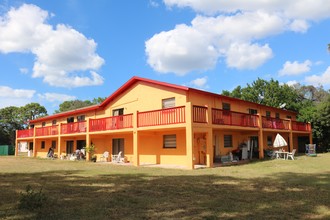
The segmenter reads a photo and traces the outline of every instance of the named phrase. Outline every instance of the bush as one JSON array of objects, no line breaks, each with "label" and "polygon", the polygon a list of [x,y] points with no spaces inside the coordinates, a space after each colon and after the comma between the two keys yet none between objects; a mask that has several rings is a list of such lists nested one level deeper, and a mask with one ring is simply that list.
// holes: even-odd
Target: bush
[{"label": "bush", "polygon": [[21,192],[20,195],[19,205],[19,209],[32,210],[33,210],[41,208],[47,199],[46,195],[42,192],[42,188],[37,192],[34,191],[30,185],[27,185],[26,190],[25,192]]}]

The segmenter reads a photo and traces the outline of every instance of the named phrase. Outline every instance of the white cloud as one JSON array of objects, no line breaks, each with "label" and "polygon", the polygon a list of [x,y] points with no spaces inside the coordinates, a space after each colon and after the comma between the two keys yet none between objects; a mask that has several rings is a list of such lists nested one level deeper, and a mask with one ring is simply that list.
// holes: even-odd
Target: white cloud
[{"label": "white cloud", "polygon": [[23,106],[30,102],[31,102],[32,99],[36,91],[34,90],[18,89],[14,89],[7,86],[0,86],[0,108],[2,108],[10,106]]},{"label": "white cloud", "polygon": [[305,80],[306,82],[311,84],[315,86],[324,85],[322,86],[328,85],[326,86],[330,85],[330,67],[328,67],[326,71],[321,75],[314,75],[306,77]]},{"label": "white cloud", "polygon": [[29,72],[28,68],[20,68],[19,71],[23,74],[28,74]]},{"label": "white cloud", "polygon": [[307,21],[303,20],[295,19],[295,21],[294,19],[290,25],[290,30],[294,31],[295,32],[299,32],[303,33],[307,31],[309,27],[309,23],[308,25]]},{"label": "white cloud", "polygon": [[148,55],[148,62],[150,66],[159,72],[165,73],[170,72],[175,72],[179,75],[183,75],[188,72],[196,69],[200,70],[204,70],[212,68],[215,66],[218,54],[214,47],[210,43],[204,34],[195,29],[185,25],[178,25],[175,29],[167,32],[162,32],[153,36],[153,37],[146,42],[146,52]]},{"label": "white cloud", "polygon": [[291,61],[286,61],[284,65],[283,64],[283,68],[279,71],[279,75],[281,76],[290,75],[299,75],[303,73],[309,72],[311,68],[312,63],[310,60],[306,60],[302,63],[300,63],[297,61],[289,62]]},{"label": "white cloud", "polygon": [[[270,46],[266,43],[259,43],[258,40],[263,40],[268,37],[290,31],[303,33],[307,31],[311,24],[311,21],[319,20],[330,17],[330,6],[326,0],[321,0],[317,2],[308,0],[294,1],[274,0],[276,1],[253,0],[249,1],[243,0],[164,0],[165,5],[169,7],[190,7],[198,13],[203,13],[197,16],[192,20],[190,25],[181,24],[171,30],[158,33],[145,42],[145,49],[148,64],[156,71],[164,73],[172,72],[182,76],[192,71],[203,71],[212,69],[216,66],[218,61],[223,58],[227,61],[228,66],[240,69],[253,69],[257,68],[273,56]],[[232,59],[239,59],[238,63]]]},{"label": "white cloud", "polygon": [[272,51],[269,47],[268,45],[260,46],[256,44],[251,45],[245,44],[232,44],[227,53],[227,57],[226,62],[229,67],[233,67],[239,69],[255,69],[272,57]]},{"label": "white cloud", "polygon": [[25,98],[29,99],[32,98],[36,91],[34,90],[16,89],[11,88],[7,86],[0,86],[0,97],[15,98]]},{"label": "white cloud", "polygon": [[159,3],[157,1],[153,0],[149,0],[149,3],[151,6],[156,8],[159,7]]},{"label": "white cloud", "polygon": [[287,84],[288,86],[292,86],[299,83],[295,80],[291,80],[293,81],[289,81],[284,84]]},{"label": "white cloud", "polygon": [[38,97],[42,99],[46,100],[50,102],[61,102],[73,100],[78,99],[74,96],[64,94],[54,93],[46,93],[44,94],[38,94]]},{"label": "white cloud", "polygon": [[66,87],[75,87],[91,85],[99,85],[103,83],[103,78],[95,72],[103,65],[104,61],[100,56],[95,53],[97,45],[92,39],[88,39],[82,34],[72,28],[62,24],[58,24],[55,28],[47,23],[49,16],[48,12],[41,9],[34,5],[25,4],[17,9],[13,8],[4,16],[0,18],[0,52],[4,53],[19,52],[33,53],[36,57],[32,75],[34,77],[42,77],[45,82],[53,86]]},{"label": "white cloud", "polygon": [[193,80],[188,83],[188,86],[190,86],[202,89],[206,89],[210,86],[207,85],[207,80],[209,79],[205,76],[206,77],[197,78]]},{"label": "white cloud", "polygon": [[238,11],[248,11],[263,10],[269,12],[274,12],[281,13],[285,16],[289,18],[298,19],[308,19],[317,20],[329,17],[330,6],[328,0],[319,0],[315,1],[309,0],[289,1],[285,0],[275,0],[271,1],[259,0],[230,0],[232,1],[224,0],[164,0],[164,3],[169,7],[189,7],[198,12],[207,14],[224,13],[234,13]]}]

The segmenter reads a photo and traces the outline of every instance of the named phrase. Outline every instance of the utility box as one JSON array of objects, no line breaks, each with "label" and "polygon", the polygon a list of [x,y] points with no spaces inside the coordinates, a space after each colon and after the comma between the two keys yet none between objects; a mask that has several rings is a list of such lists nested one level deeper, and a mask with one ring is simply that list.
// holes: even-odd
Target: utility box
[{"label": "utility box", "polygon": [[9,145],[0,145],[0,155],[13,155],[15,154],[15,150],[13,146]]}]

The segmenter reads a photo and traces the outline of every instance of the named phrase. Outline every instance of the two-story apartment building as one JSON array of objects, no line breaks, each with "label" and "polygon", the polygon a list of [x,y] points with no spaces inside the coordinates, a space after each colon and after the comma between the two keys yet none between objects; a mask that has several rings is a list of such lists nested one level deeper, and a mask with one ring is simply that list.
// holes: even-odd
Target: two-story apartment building
[{"label": "two-story apartment building", "polygon": [[306,143],[312,143],[312,133],[310,124],[296,121],[296,113],[291,111],[272,107],[178,85],[137,77],[133,77],[111,95],[101,104],[40,118],[30,121],[30,129],[17,131],[16,146],[21,142],[28,142],[34,157],[45,157],[50,146],[55,147],[55,154],[62,155],[70,154],[93,143],[96,148],[96,154],[100,157],[106,150],[115,155],[121,151],[126,160],[136,166],[144,164],[163,164],[178,165],[193,169],[195,165],[199,164],[211,167],[218,158],[236,149],[244,143],[248,146],[252,157],[264,158],[264,150],[271,146],[277,133],[279,133],[289,142],[287,150],[291,151],[295,148]]}]

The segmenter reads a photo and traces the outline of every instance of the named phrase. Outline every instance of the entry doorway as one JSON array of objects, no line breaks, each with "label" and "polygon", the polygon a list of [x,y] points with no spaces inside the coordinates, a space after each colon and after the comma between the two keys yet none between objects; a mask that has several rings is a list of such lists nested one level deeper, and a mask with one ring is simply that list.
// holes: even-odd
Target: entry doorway
[{"label": "entry doorway", "polygon": [[117,139],[113,139],[112,142],[112,154],[114,155],[118,155],[120,151],[121,153],[122,151],[121,155],[123,158],[124,156],[124,139],[122,138],[115,138]]},{"label": "entry doorway", "polygon": [[249,153],[249,157],[250,159],[255,158],[259,158],[259,149],[258,136],[251,136],[249,142],[250,142]]},{"label": "entry doorway", "polygon": [[77,140],[77,149],[81,150],[86,147],[86,141],[84,140]]},{"label": "entry doorway", "polygon": [[66,144],[66,151],[67,155],[74,153],[73,146],[74,148],[74,141],[67,141]]},{"label": "entry doorway", "polygon": [[206,133],[195,133],[194,136],[194,156],[195,164],[204,165],[206,165]]},{"label": "entry doorway", "polygon": [[301,153],[305,153],[306,151],[306,144],[309,144],[310,143],[309,138],[308,136],[299,136],[298,139],[298,152]]}]

